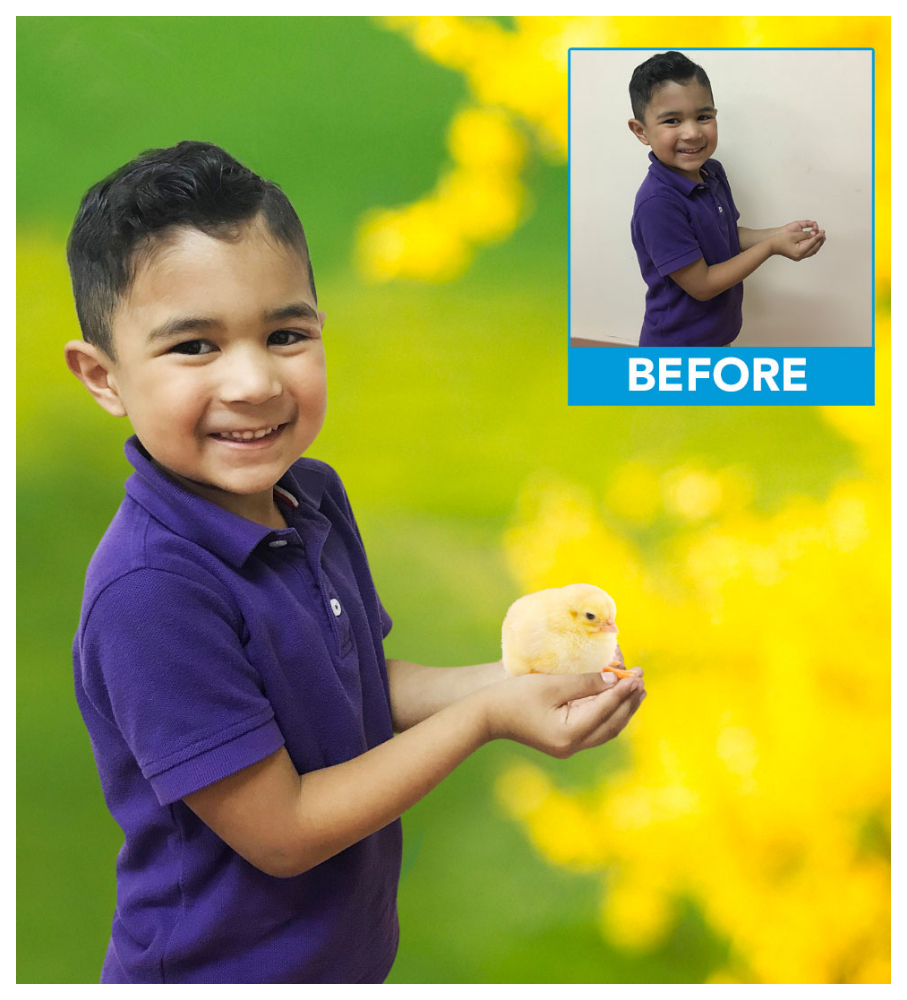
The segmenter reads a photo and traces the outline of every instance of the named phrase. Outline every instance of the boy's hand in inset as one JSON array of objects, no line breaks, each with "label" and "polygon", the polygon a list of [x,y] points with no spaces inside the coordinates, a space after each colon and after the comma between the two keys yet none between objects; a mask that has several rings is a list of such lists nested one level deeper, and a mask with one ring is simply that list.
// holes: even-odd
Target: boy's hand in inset
[{"label": "boy's hand in inset", "polygon": [[784,232],[805,233],[809,236],[814,236],[820,231],[817,222],[813,220],[795,220],[779,228],[779,233]]},{"label": "boy's hand in inset", "polygon": [[646,696],[641,669],[635,667],[632,676],[618,680],[610,674],[552,675],[532,674],[511,678],[484,688],[480,694],[484,699],[489,739],[507,738],[534,748],[557,758],[564,759],[578,751],[600,745],[614,738],[621,732]]},{"label": "boy's hand in inset", "polygon": [[816,228],[816,223],[808,221],[791,222],[770,240],[772,254],[782,255],[796,262],[812,256],[818,252],[824,244],[826,238],[825,231]]}]

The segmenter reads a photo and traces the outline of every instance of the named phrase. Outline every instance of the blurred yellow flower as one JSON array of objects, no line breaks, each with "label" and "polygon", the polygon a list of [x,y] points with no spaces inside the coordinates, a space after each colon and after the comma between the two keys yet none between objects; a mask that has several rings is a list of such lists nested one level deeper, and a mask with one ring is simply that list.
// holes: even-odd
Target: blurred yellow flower
[{"label": "blurred yellow flower", "polygon": [[715,513],[722,504],[723,498],[722,484],[717,477],[695,469],[676,468],[669,471],[664,478],[663,483],[666,505],[686,520],[695,521],[704,519]]},{"label": "blurred yellow flower", "polygon": [[450,125],[448,136],[448,147],[455,162],[473,170],[504,169],[518,169],[522,166],[526,153],[526,144],[523,136],[511,126],[503,112],[495,109],[467,108],[456,114]]},{"label": "blurred yellow flower", "polygon": [[[890,281],[890,135],[886,124],[890,119],[890,17],[513,17],[510,28],[489,17],[394,16],[378,18],[379,24],[406,37],[416,50],[443,66],[464,75],[471,102],[455,114],[447,138],[453,164],[444,167],[436,187],[415,203],[435,206],[459,166],[456,193],[472,219],[471,228],[462,223],[458,205],[437,214],[437,224],[448,229],[448,253],[431,252],[432,246],[404,224],[395,228],[393,239],[374,239],[374,225],[365,220],[359,234],[357,256],[362,273],[375,281],[406,276],[444,282],[462,272],[480,244],[508,237],[528,214],[519,175],[530,150],[554,163],[565,163],[568,151],[568,54],[571,47],[648,47],[665,42],[675,47],[834,47],[875,47],[877,76],[876,107],[880,126],[876,132],[876,221],[880,250],[875,264],[880,282]],[[493,206],[497,222],[478,226],[474,220],[487,203]],[[468,195],[470,186],[485,187],[485,194]],[[428,250],[425,261],[413,260]]]},{"label": "blurred yellow flower", "polygon": [[663,885],[653,879],[647,880],[643,879],[631,883],[619,879],[608,886],[607,902],[602,911],[602,927],[605,934],[613,943],[630,951],[644,950],[658,941],[673,922],[673,900]]},{"label": "blurred yellow flower", "polygon": [[518,178],[493,170],[456,168],[439,182],[435,200],[440,215],[447,223],[448,230],[459,235],[464,245],[468,245],[468,241],[490,243],[507,237],[516,225],[525,201],[525,192]]},{"label": "blurred yellow flower", "polygon": [[446,223],[443,209],[436,202],[421,202],[399,209],[374,211],[363,219],[358,234],[358,253],[361,267],[374,279],[409,278],[430,281],[447,281],[463,272],[468,264],[468,251],[462,235]]},{"label": "blurred yellow flower", "polygon": [[[603,584],[617,600],[622,643],[627,662],[648,665],[650,698],[620,741],[631,752],[632,764],[583,792],[564,792],[530,764],[503,773],[497,787],[499,801],[550,863],[601,874],[603,931],[614,944],[632,951],[656,947],[673,929],[676,899],[692,899],[712,929],[731,945],[728,967],[714,970],[711,982],[813,983],[889,981],[889,802],[890,798],[888,489],[885,477],[873,474],[882,450],[867,434],[871,426],[884,438],[885,410],[877,406],[871,417],[856,408],[823,410],[832,425],[848,434],[864,461],[867,475],[837,482],[822,500],[793,495],[771,516],[756,512],[747,501],[726,503],[725,484],[746,482],[745,470],[708,472],[693,456],[660,473],[644,462],[618,468],[606,501],[629,505],[625,483],[663,484],[659,507],[650,503],[648,519],[667,528],[669,540],[645,558],[631,538],[612,527],[592,492],[542,474],[528,483],[504,542],[509,565],[524,591],[581,580]],[[889,332],[883,316],[877,340],[886,344]]]}]

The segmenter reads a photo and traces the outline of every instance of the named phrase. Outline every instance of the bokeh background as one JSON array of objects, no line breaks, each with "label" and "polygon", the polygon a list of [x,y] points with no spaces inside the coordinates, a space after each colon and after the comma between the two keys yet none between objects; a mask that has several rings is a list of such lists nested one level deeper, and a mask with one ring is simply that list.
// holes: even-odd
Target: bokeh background
[{"label": "bokeh background", "polygon": [[[889,953],[889,18],[396,18],[18,18],[18,982],[96,982],[112,916],[119,831],[107,813],[72,690],[70,652],[86,563],[123,495],[125,424],[102,414],[64,368],[62,345],[77,333],[64,259],[65,237],[84,189],[141,150],[191,137],[214,141],[287,190],[307,228],[326,325],[331,400],[326,428],[311,452],[340,470],[358,515],[382,599],[396,620],[387,653],[431,664],[454,665],[496,658],[502,614],[521,591],[587,579],[615,595],[627,661],[646,667],[649,700],[619,741],[561,762],[504,742],[485,747],[406,816],[401,945],[391,983],[889,982]],[[872,408],[567,408],[567,48],[572,45],[679,47],[698,45],[874,46],[876,50],[876,406]]]}]

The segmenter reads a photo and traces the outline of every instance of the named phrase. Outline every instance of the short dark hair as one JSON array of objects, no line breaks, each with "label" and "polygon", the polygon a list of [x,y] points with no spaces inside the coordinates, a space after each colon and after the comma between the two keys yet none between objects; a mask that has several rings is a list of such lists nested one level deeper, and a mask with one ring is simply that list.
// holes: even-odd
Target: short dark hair
[{"label": "short dark hair", "polygon": [[655,55],[636,67],[632,75],[629,87],[632,111],[636,120],[643,121],[646,109],[656,89],[665,82],[674,82],[682,84],[694,79],[712,93],[711,84],[704,70],[680,52],[670,51]]},{"label": "short dark hair", "polygon": [[83,197],[67,243],[67,256],[78,318],[84,339],[114,357],[112,318],[118,303],[135,278],[137,263],[169,232],[178,227],[193,228],[218,239],[238,240],[243,225],[261,214],[272,236],[281,244],[298,252],[306,263],[312,294],[316,294],[312,267],[304,230],[291,203],[276,183],[266,181],[214,144],[185,140],[169,148],[147,150],[89,189]]}]

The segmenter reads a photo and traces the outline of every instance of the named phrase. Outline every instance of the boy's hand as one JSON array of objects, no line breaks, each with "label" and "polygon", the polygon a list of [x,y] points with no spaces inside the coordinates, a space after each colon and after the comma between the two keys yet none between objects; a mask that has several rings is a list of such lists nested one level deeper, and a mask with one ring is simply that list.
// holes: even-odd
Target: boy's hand
[{"label": "boy's hand", "polygon": [[605,743],[620,733],[646,696],[641,669],[634,667],[634,676],[617,681],[613,676],[596,673],[577,675],[527,675],[511,678],[488,687],[478,694],[484,696],[488,739],[509,738],[563,760],[576,752]]},{"label": "boy's hand", "polygon": [[811,236],[815,235],[820,231],[817,222],[813,220],[798,220],[789,223],[779,228],[778,232],[789,232],[802,233],[807,230],[806,235]]},{"label": "boy's hand", "polygon": [[795,261],[799,261],[812,256],[819,251],[824,244],[826,238],[824,230],[815,230],[811,236],[809,231],[804,231],[804,226],[816,224],[794,222],[785,227],[775,236],[771,238],[770,243],[773,254],[781,255]]}]

